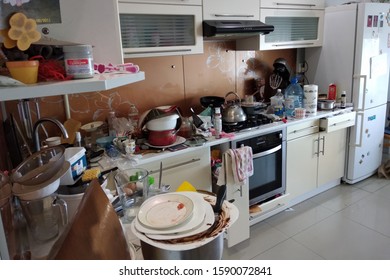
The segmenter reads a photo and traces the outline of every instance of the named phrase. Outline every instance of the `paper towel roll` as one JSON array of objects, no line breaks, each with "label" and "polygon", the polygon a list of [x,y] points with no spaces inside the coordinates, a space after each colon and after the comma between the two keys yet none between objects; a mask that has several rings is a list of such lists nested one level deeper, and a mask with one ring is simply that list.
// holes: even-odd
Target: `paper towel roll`
[{"label": "paper towel roll", "polygon": [[304,101],[304,107],[306,110],[306,114],[309,115],[316,115],[317,111],[318,93],[318,85],[310,84],[308,85],[304,85],[304,98],[303,103]]}]

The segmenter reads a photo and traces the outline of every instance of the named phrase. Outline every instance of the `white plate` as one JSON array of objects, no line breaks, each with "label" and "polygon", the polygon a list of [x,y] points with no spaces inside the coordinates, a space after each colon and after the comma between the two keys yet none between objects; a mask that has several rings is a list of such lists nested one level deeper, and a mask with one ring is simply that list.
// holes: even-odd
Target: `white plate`
[{"label": "white plate", "polygon": [[182,238],[193,235],[198,234],[207,230],[212,226],[215,220],[215,216],[211,204],[205,201],[204,202],[204,203],[206,211],[205,217],[202,223],[197,227],[193,229],[183,232],[179,233],[167,234],[146,234],[147,237],[156,240],[167,240],[171,239]]},{"label": "white plate", "polygon": [[101,121],[97,121],[89,123],[88,123],[82,126],[81,125],[81,129],[87,132],[92,132],[96,130],[101,126],[103,125],[103,122]]},{"label": "white plate", "polygon": [[170,194],[158,195],[153,197],[149,199],[142,204],[138,213],[137,217],[140,223],[148,227],[155,229],[166,229],[174,227],[179,225],[186,221],[192,215],[194,206],[193,202],[190,198],[186,196],[181,194],[169,193]]},{"label": "white plate", "polygon": [[138,218],[134,220],[134,224],[136,229],[140,232],[147,234],[169,234],[180,233],[188,231],[197,227],[204,221],[206,210],[203,198],[200,194],[193,192],[178,192],[192,199],[194,205],[193,212],[191,216],[188,221],[177,226],[166,229],[156,229],[145,226],[141,223],[140,223]]},{"label": "white plate", "polygon": [[173,144],[165,146],[156,146],[152,145],[147,142],[145,144],[149,146],[149,147],[156,148],[167,148],[172,147],[176,145],[183,144],[186,140],[186,139],[180,136],[177,136],[176,140]]}]

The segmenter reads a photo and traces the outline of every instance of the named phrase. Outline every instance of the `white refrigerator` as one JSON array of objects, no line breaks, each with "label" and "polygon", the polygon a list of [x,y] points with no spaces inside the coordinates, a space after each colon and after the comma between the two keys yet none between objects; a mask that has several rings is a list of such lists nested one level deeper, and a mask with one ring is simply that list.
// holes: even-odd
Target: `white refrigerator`
[{"label": "white refrigerator", "polygon": [[324,42],[322,48],[306,48],[305,56],[308,67],[307,76],[309,83],[318,84],[320,93],[327,93],[329,84],[334,83],[337,87],[338,97],[344,89],[347,94],[347,102],[352,103],[357,114],[356,125],[349,130],[346,160],[346,168],[343,180],[351,184],[358,182],[374,174],[381,163],[382,157],[384,130],[387,112],[386,108],[389,84],[390,38],[390,4],[382,3],[361,3],[327,7],[325,11]]}]

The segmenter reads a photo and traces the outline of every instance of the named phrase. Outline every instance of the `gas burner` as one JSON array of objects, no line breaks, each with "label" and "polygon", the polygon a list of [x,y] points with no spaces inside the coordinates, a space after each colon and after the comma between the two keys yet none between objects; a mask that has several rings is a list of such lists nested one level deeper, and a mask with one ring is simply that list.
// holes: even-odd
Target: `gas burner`
[{"label": "gas burner", "polygon": [[274,122],[271,118],[264,114],[254,114],[252,115],[247,115],[247,119],[246,121],[235,124],[231,124],[223,123],[223,131],[227,133],[234,132],[240,132],[247,131],[258,128],[259,126],[263,125]]}]

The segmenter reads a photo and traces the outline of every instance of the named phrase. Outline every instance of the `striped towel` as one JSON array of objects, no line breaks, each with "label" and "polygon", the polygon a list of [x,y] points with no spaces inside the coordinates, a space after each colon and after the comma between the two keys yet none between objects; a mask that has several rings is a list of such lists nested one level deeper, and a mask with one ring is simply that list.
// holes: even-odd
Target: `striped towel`
[{"label": "striped towel", "polygon": [[218,178],[217,185],[222,185],[226,184],[225,179],[227,172],[231,172],[233,176],[235,184],[242,184],[248,178],[253,175],[253,158],[252,147],[244,146],[236,149],[229,149],[226,153],[228,157],[223,156],[223,162],[228,158],[232,159],[231,160],[231,170],[225,170],[225,161],[222,165]]}]

